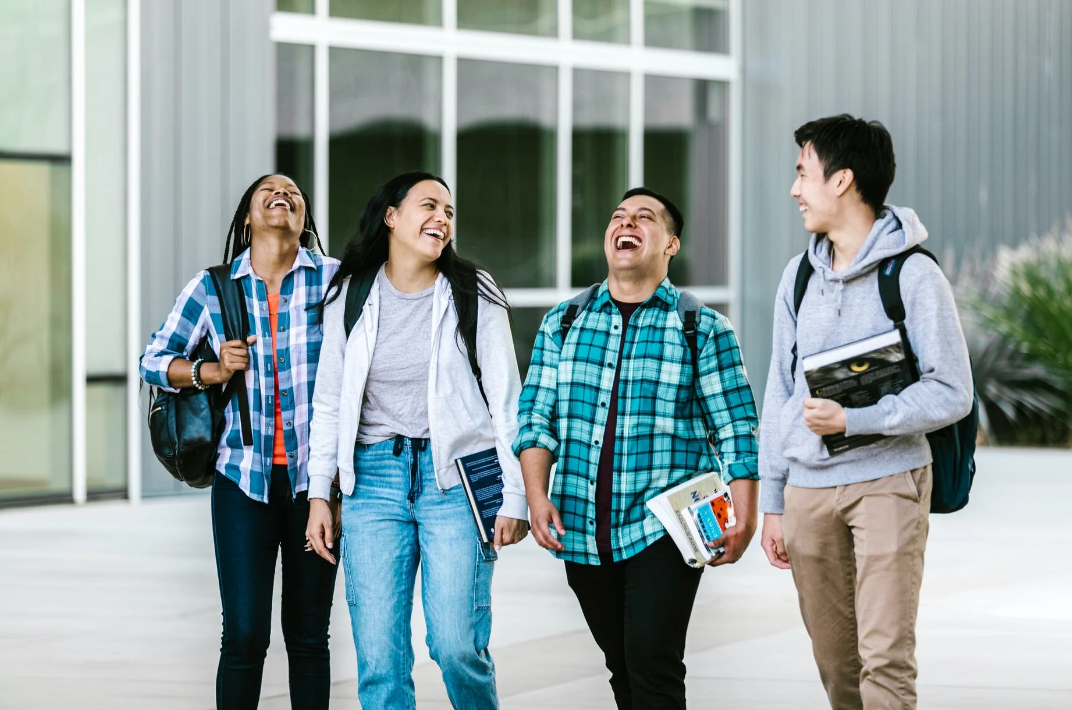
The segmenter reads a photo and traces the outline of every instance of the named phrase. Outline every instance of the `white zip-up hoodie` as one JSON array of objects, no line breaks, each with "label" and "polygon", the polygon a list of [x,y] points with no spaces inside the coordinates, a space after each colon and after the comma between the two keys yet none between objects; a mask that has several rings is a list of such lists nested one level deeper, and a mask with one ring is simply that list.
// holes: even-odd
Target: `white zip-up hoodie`
[{"label": "white zip-up hoodie", "polygon": [[[518,405],[521,383],[506,310],[478,298],[477,356],[488,404],[484,402],[459,335],[457,316],[448,279],[441,273],[434,284],[428,402],[431,449],[438,489],[448,490],[462,483],[455,462],[460,457],[495,447],[503,471],[504,501],[499,514],[511,518],[527,520],[527,506],[520,464],[510,448],[518,433]],[[349,496],[355,488],[354,454],[363,398],[377,337],[379,309],[379,285],[374,282],[359,319],[346,339],[344,317],[349,278],[344,281],[339,297],[325,308],[323,341],[314,388],[310,441],[309,497],[328,499],[335,472],[339,470],[341,490]]]}]

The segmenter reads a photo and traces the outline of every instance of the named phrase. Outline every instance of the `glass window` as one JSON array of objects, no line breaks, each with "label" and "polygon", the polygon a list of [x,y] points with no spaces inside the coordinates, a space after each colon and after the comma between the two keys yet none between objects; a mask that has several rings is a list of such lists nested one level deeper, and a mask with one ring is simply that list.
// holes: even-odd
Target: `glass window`
[{"label": "glass window", "polygon": [[729,33],[728,0],[644,0],[645,26],[645,45],[654,47],[724,53],[729,53]]},{"label": "glass window", "polygon": [[87,490],[91,493],[97,493],[124,490],[126,486],[127,449],[126,410],[126,385],[125,380],[110,380],[92,381],[87,384],[86,395],[86,448]]},{"label": "glass window", "polygon": [[298,186],[309,194],[311,200],[315,201],[316,197],[314,181],[314,47],[309,45],[280,44],[276,45],[276,115],[275,170],[292,178]]},{"label": "glass window", "polygon": [[86,419],[87,435],[87,484],[90,492],[122,490],[126,484],[126,295],[125,255],[126,251],[126,0],[98,0],[86,4],[86,236],[86,310],[88,339],[86,345],[88,383]]},{"label": "glass window", "polygon": [[31,153],[51,155],[67,155],[70,151],[70,63],[70,0],[40,0],[33,2],[2,0],[0,4],[0,99],[0,153]]},{"label": "glass window", "polygon": [[536,336],[545,315],[552,307],[523,307],[512,309],[512,333],[520,374],[523,382],[526,377]]},{"label": "glass window", "polygon": [[86,302],[87,332],[93,335],[87,341],[87,371],[89,375],[124,374],[127,368],[125,333],[126,293],[126,220],[126,0],[97,0],[86,4],[86,238]]},{"label": "glass window", "polygon": [[572,282],[574,286],[586,286],[606,279],[607,268],[603,245],[603,237],[611,214],[627,188],[629,156],[628,136],[630,79],[628,74],[575,69],[573,76],[572,183]]},{"label": "glass window", "polygon": [[457,213],[457,232],[459,252],[482,263],[507,287],[553,287],[555,283],[555,204],[557,93],[557,71],[554,67],[458,60]]},{"label": "glass window", "polygon": [[674,201],[683,213],[685,222],[680,251],[670,265],[670,277],[674,282],[683,285],[725,285],[727,281],[728,201],[728,92],[726,83],[712,81],[648,76],[645,85],[644,184]]},{"label": "glass window", "polygon": [[0,468],[0,497],[45,495],[71,492],[71,323],[70,166],[67,160],[34,160],[0,159],[0,185],[4,186],[5,200],[18,208],[0,211],[0,281],[0,353]]},{"label": "glass window", "polygon": [[457,0],[457,24],[459,28],[545,36],[557,36],[557,0]]},{"label": "glass window", "polygon": [[630,39],[630,0],[573,0],[573,33],[575,39],[622,43],[628,43]]},{"label": "glass window", "polygon": [[441,0],[330,0],[330,15],[338,17],[402,23],[433,25],[441,25]]},{"label": "glass window", "polygon": [[276,0],[276,7],[277,11],[311,14],[315,12],[315,0]]},{"label": "glass window", "polygon": [[333,256],[340,256],[349,238],[355,234],[361,212],[375,190],[394,175],[411,170],[426,170],[437,174],[440,169],[440,130],[442,110],[442,60],[437,57],[397,54],[333,48],[330,53],[330,94],[329,225],[332,235],[328,248]]}]

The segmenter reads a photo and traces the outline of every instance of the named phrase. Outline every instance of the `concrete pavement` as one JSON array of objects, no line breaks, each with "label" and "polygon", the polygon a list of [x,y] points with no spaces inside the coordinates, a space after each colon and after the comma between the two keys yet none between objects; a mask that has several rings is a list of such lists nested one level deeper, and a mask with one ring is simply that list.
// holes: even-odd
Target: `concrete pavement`
[{"label": "concrete pavement", "polygon": [[[220,627],[220,612],[207,498],[150,500],[137,507],[121,502],[0,511],[0,707],[6,710],[105,709],[209,710],[213,705]],[[970,507],[955,515],[933,517],[919,620],[920,707],[952,710],[1012,708],[1068,710],[1072,702],[1072,452],[988,449],[979,454],[980,471]],[[738,565],[705,572],[688,641],[689,695],[692,707],[822,709],[828,707],[814,668],[790,576],[768,566],[757,541]],[[495,574],[493,648],[503,709],[612,710],[606,672],[557,562],[529,540],[503,554]],[[356,668],[343,587],[340,579],[332,622],[333,709],[356,710]],[[418,707],[449,708],[437,667],[428,659],[418,595],[414,624]],[[265,669],[262,709],[288,709],[286,660],[276,609],[275,630]]]}]

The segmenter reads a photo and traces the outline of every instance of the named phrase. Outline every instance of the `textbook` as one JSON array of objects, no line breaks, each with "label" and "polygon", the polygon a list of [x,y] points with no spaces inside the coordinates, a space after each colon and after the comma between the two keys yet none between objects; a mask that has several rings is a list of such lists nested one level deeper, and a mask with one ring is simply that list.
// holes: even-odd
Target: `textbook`
[{"label": "textbook", "polygon": [[503,490],[502,471],[496,450],[492,448],[457,459],[456,463],[464,490],[471,507],[481,541],[486,544],[494,540],[496,518],[503,502]]},{"label": "textbook", "polygon": [[[858,408],[872,405],[888,394],[898,394],[914,381],[900,333],[897,329],[805,357],[802,362],[806,380],[812,397],[834,400],[846,408]],[[885,437],[878,434],[847,436],[842,432],[822,437],[830,456],[873,443]]]},{"label": "textbook", "polygon": [[736,523],[729,491],[718,472],[702,474],[647,501],[646,505],[655,514],[677,546],[685,562],[691,566],[701,568],[717,556],[718,552],[708,547],[708,543],[716,541],[728,527]]}]

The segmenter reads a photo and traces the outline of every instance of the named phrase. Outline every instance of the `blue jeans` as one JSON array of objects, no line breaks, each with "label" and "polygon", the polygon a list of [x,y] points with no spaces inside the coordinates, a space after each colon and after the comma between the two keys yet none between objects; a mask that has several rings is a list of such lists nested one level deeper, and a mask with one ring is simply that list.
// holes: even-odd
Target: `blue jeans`
[{"label": "blue jeans", "polygon": [[462,486],[441,492],[437,487],[428,440],[396,438],[368,446],[358,445],[355,451],[356,486],[353,493],[342,501],[342,558],[358,665],[358,696],[363,708],[415,709],[416,705],[412,669],[414,662],[411,635],[413,598],[418,564],[422,571],[422,596],[430,655],[440,667],[452,707],[467,710],[490,710],[498,708],[494,666],[488,647],[491,628],[491,581],[496,553],[481,542]]},{"label": "blue jeans", "polygon": [[223,613],[222,645],[217,675],[217,707],[221,710],[252,710],[258,706],[264,660],[269,645],[277,554],[282,556],[281,624],[288,656],[291,705],[295,710],[328,710],[330,683],[328,629],[337,568],[304,548],[309,505],[305,491],[293,497],[287,466],[273,466],[267,505],[250,499],[236,484],[218,472],[213,481],[211,505],[216,556]]}]

